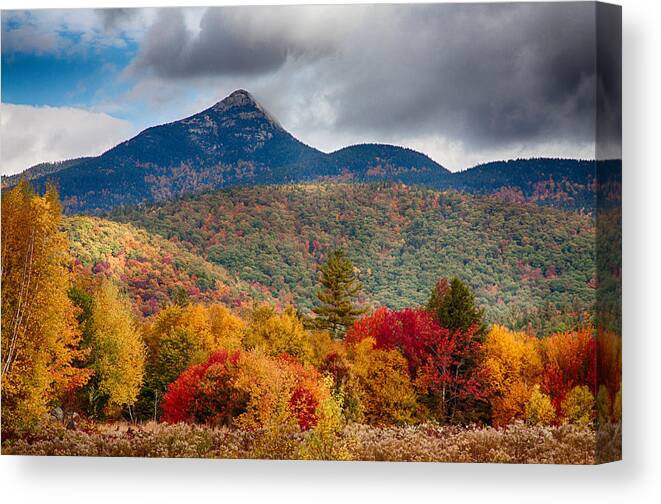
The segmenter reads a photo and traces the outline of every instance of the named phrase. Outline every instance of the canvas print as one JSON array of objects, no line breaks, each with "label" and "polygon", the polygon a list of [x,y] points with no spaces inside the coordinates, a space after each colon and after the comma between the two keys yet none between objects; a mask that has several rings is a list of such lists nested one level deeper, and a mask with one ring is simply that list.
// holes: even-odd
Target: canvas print
[{"label": "canvas print", "polygon": [[593,2],[507,3],[10,10],[2,11],[2,334],[2,455],[45,455],[390,461],[593,464],[621,459],[621,8]]}]

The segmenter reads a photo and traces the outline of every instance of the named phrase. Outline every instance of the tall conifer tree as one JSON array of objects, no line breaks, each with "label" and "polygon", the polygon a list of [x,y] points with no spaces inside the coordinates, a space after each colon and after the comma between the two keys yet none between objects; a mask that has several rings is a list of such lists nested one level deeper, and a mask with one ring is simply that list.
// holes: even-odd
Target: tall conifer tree
[{"label": "tall conifer tree", "polygon": [[317,327],[330,330],[335,338],[343,338],[347,328],[353,324],[357,317],[365,311],[356,306],[355,301],[363,285],[358,281],[353,264],[347,257],[343,249],[337,249],[330,253],[327,262],[320,269],[320,278],[321,288],[316,294],[320,304],[312,310],[317,316],[315,322]]},{"label": "tall conifer tree", "polygon": [[441,326],[451,330],[467,331],[471,326],[475,327],[475,337],[481,341],[486,334],[486,327],[484,323],[484,310],[477,308],[474,296],[470,290],[462,281],[455,277],[450,282],[445,278],[440,279],[433,290],[427,305],[427,310],[437,321]]}]

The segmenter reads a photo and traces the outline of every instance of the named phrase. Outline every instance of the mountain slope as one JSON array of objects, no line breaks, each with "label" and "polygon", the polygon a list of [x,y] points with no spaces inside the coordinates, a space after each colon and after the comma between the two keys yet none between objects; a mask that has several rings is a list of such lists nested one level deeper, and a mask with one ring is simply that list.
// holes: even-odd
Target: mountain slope
[{"label": "mountain slope", "polygon": [[260,286],[239,280],[219,265],[212,264],[186,250],[182,245],[148,233],[129,224],[123,224],[92,217],[75,216],[64,219],[63,227],[69,238],[70,250],[74,259],[73,270],[91,275],[103,275],[114,278],[123,285],[134,304],[143,315],[149,315],[171,302],[178,291],[183,290],[193,300],[209,302],[221,302],[231,306],[237,306],[271,298]]},{"label": "mountain slope", "polygon": [[207,189],[235,185],[269,183],[282,183],[305,178],[305,166],[318,166],[317,174],[323,174],[326,155],[300,142],[287,132],[246,91],[240,90],[208,109],[183,120],[150,128],[98,157],[89,159],[35,181],[36,188],[42,191],[47,179],[52,180],[58,187],[67,212],[88,212],[147,201],[157,201]]},{"label": "mountain slope", "polygon": [[590,217],[530,204],[508,203],[496,198],[472,196],[393,184],[339,184],[325,183],[226,189],[142,208],[127,208],[112,214],[113,219],[134,224],[169,239],[175,238],[211,262],[221,265],[244,280],[268,286],[277,297],[307,309],[314,305],[317,268],[331,248],[343,245],[360,271],[366,294],[365,302],[372,305],[381,304],[396,308],[424,303],[439,276],[458,276],[470,284],[491,321],[511,323],[528,312],[541,309],[548,303],[558,306],[584,307],[594,302],[594,227]]},{"label": "mountain slope", "polygon": [[425,155],[411,149],[391,145],[379,144],[362,144],[346,147],[332,153],[328,156],[338,172],[361,181],[386,180],[404,182],[410,184],[416,184],[427,185],[441,183],[445,181],[449,182],[452,173]]},{"label": "mountain slope", "polygon": [[453,173],[449,187],[474,194],[496,194],[510,200],[531,202],[563,208],[592,210],[596,206],[597,189],[602,186],[621,183],[621,160],[591,161],[564,159],[539,158],[492,162],[476,166],[466,171]]},{"label": "mountain slope", "polygon": [[91,157],[83,157],[61,161],[40,163],[29,168],[18,174],[10,175],[2,175],[1,179],[1,188],[12,187],[17,184],[21,179],[32,180],[47,176],[60,171],[64,170],[84,161],[91,159]]},{"label": "mountain slope", "polygon": [[[319,180],[352,181],[371,181],[384,180],[424,186],[442,190],[453,189],[476,194],[497,194],[508,200],[524,201],[570,209],[583,209],[591,213],[595,206],[595,180],[603,169],[609,175],[619,163],[552,159],[539,159],[489,163],[458,173],[451,173],[422,153],[401,147],[377,144],[355,145],[327,154],[304,144],[291,135],[247,91],[237,90],[222,101],[199,113],[181,120],[150,128],[96,157],[44,165],[28,172],[37,190],[43,191],[48,180],[57,184],[67,213],[97,213],[120,206],[162,201],[186,195],[224,187],[307,182]],[[19,177],[3,180],[4,185],[15,183]]]}]

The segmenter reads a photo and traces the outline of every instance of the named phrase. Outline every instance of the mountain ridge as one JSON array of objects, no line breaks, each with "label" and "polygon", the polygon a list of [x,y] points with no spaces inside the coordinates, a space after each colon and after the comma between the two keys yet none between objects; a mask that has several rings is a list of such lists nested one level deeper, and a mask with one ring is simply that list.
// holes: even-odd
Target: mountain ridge
[{"label": "mountain ridge", "polygon": [[[480,194],[499,194],[506,198],[572,209],[594,210],[594,186],[597,175],[597,166],[594,161],[564,160],[546,158],[486,163],[454,174],[422,152],[394,145],[370,143],[350,145],[329,153],[325,153],[298,140],[246,90],[239,89],[210,107],[188,117],[148,128],[98,156],[62,162],[55,167],[42,164],[28,176],[38,191],[43,191],[49,180],[58,187],[67,213],[100,213],[117,207],[168,200],[188,194],[235,186],[294,183],[327,180],[366,182],[384,180],[445,190],[451,189]],[[3,187],[9,187],[21,178],[16,175],[3,178]]]}]

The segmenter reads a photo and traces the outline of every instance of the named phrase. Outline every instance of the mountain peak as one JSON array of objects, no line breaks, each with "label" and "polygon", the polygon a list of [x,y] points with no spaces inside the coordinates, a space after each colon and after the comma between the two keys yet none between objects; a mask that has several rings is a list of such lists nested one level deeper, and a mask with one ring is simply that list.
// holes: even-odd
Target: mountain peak
[{"label": "mountain peak", "polygon": [[243,89],[237,89],[225,98],[214,105],[212,109],[220,113],[224,113],[236,108],[250,108],[254,109],[263,115],[270,122],[276,127],[281,128],[279,122],[255,99],[251,93]]},{"label": "mountain peak", "polygon": [[219,103],[223,103],[227,105],[238,105],[257,104],[257,103],[253,96],[247,91],[243,89],[237,89]]}]

